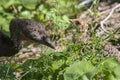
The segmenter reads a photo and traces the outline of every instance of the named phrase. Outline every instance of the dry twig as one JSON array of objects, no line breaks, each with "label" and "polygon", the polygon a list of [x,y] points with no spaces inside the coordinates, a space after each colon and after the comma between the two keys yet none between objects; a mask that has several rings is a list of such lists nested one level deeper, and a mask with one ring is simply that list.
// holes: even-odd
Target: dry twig
[{"label": "dry twig", "polygon": [[113,8],[112,9],[108,16],[103,20],[100,22],[100,25],[103,30],[103,31],[108,33],[108,31],[104,28],[104,24],[112,15],[115,9],[118,9],[116,8],[120,7],[120,4],[119,4]]}]

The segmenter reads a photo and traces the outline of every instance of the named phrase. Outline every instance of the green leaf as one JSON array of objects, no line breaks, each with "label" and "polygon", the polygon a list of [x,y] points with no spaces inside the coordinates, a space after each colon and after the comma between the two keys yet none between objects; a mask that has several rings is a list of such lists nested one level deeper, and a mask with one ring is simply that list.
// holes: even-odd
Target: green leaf
[{"label": "green leaf", "polygon": [[63,19],[66,23],[70,23],[69,20],[69,18],[65,15],[61,17],[63,18]]},{"label": "green leaf", "polygon": [[20,13],[20,15],[21,17],[26,18],[32,18],[33,16],[30,11],[27,10]]},{"label": "green leaf", "polygon": [[92,62],[86,61],[76,61],[78,62],[74,62],[71,66],[70,64],[70,67],[66,68],[64,75],[64,79],[67,80],[79,80],[79,78],[82,80],[89,80],[89,77],[87,75],[83,75],[85,74],[93,69],[95,67],[90,63]]},{"label": "green leaf", "polygon": [[3,7],[0,6],[0,13],[4,13],[4,11]]},{"label": "green leaf", "polygon": [[6,20],[6,19],[0,16],[0,27],[2,27],[2,31],[3,30],[8,32],[9,30],[8,26],[9,28],[9,24]]},{"label": "green leaf", "polygon": [[24,7],[30,9],[30,10],[35,9],[35,8],[37,4],[37,1],[39,0],[20,0]]},{"label": "green leaf", "polygon": [[[107,76],[105,76],[105,80],[119,80],[120,78],[120,65],[116,59],[114,58],[111,58],[107,59],[104,63],[103,72],[104,70],[104,72]],[[108,75],[108,74],[109,74],[110,75]]]},{"label": "green leaf", "polygon": [[54,61],[52,65],[52,69],[55,70],[60,68],[64,63],[64,61],[62,60],[58,60],[60,61]]},{"label": "green leaf", "polygon": [[9,8],[11,5],[15,4],[13,5],[18,4],[20,3],[19,0],[0,0],[0,7],[1,5],[5,8]]}]

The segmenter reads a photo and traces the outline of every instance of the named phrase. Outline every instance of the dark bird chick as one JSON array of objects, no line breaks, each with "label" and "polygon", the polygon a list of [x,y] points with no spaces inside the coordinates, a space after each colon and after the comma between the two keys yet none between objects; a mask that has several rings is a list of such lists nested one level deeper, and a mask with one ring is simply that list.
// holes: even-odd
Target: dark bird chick
[{"label": "dark bird chick", "polygon": [[10,39],[11,38],[1,32],[0,33],[0,57],[5,56],[9,56],[7,57],[12,56],[17,53],[18,53],[19,50],[18,49],[14,47],[14,44],[13,41]]},{"label": "dark bird chick", "polygon": [[39,22],[29,19],[14,19],[12,20],[11,20],[10,25],[9,29],[10,27],[10,32],[11,38],[13,41],[15,45],[15,47],[20,48],[21,48],[21,41],[25,40],[30,41],[37,42],[41,44],[45,45],[54,49],[55,49],[55,45],[51,42],[50,38],[48,37],[45,29]]}]

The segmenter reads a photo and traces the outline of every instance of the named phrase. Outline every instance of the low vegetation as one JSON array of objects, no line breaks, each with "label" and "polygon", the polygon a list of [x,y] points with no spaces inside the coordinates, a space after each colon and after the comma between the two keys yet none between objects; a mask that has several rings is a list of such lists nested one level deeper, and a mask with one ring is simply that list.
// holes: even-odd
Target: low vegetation
[{"label": "low vegetation", "polygon": [[[102,1],[96,0],[92,0],[92,2],[87,5],[82,6],[78,8],[77,5],[83,1],[81,0],[31,0],[1,0],[0,5],[0,30],[6,34],[9,35],[9,23],[12,19],[16,17],[19,18],[24,18],[33,19],[40,22],[40,23],[44,25],[49,34],[51,38],[56,44],[56,46],[57,50],[53,50],[44,46],[40,47],[42,50],[38,52],[34,53],[35,54],[39,54],[39,57],[36,58],[36,57],[29,59],[25,57],[26,60],[24,62],[20,63],[21,59],[17,56],[9,57],[10,58],[1,57],[0,60],[0,80],[119,80],[120,78],[120,64],[118,61],[119,56],[118,55],[111,56],[111,54],[115,54],[113,53],[119,54],[119,50],[114,46],[119,45],[119,38],[115,36],[120,33],[119,32],[119,28],[115,26],[114,28],[111,28],[112,23],[106,22],[106,27],[111,26],[107,29],[109,33],[103,31],[101,36],[101,31],[98,31],[100,27],[100,21],[102,21],[107,15],[100,14],[100,12],[98,9],[100,3],[106,3],[110,0]],[[113,48],[110,47],[106,49],[106,45],[110,44]],[[106,13],[109,14],[111,9]],[[111,44],[114,42],[114,45]],[[89,8],[91,12],[89,12]],[[116,17],[115,19],[112,21],[115,21]],[[26,49],[28,49],[27,46]],[[18,62],[15,61],[18,60]]]}]

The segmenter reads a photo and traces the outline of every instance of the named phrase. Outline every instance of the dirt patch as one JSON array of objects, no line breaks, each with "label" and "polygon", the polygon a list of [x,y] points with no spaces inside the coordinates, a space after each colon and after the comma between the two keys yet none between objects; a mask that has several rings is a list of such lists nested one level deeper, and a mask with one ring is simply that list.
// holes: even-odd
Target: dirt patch
[{"label": "dirt patch", "polygon": [[[117,60],[120,61],[119,55],[120,55],[119,47],[120,43],[119,40],[120,42],[119,38],[120,40],[120,3],[118,1],[114,1],[110,0],[107,2],[103,1],[102,0],[99,4],[98,10],[96,14],[96,15],[95,17],[93,12],[88,10],[89,11],[86,11],[81,15],[79,17],[84,19],[85,20],[87,25],[90,25],[92,22],[94,30],[96,33],[96,35],[101,37],[106,40],[104,42],[105,44],[105,45],[104,49],[108,55],[109,56],[115,56],[119,59]],[[109,34],[114,34],[111,36],[113,36],[115,40],[110,40],[107,38],[111,35]],[[101,25],[104,20],[103,29]]]}]

